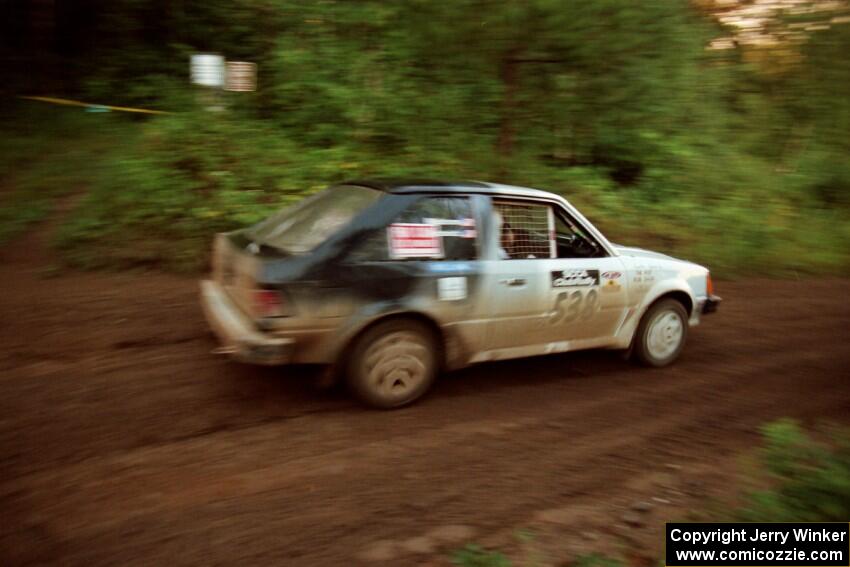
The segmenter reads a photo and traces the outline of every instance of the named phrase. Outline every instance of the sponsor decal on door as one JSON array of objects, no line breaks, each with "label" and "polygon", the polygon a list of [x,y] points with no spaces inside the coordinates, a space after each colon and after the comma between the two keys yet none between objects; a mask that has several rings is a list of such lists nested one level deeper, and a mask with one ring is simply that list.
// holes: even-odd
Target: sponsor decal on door
[{"label": "sponsor decal on door", "polygon": [[618,271],[606,271],[601,274],[602,279],[604,280],[604,284],[602,290],[606,292],[614,292],[619,291],[623,288],[620,283],[620,278],[622,277],[622,273]]},{"label": "sponsor decal on door", "polygon": [[572,269],[566,270],[557,270],[551,272],[552,282],[552,287],[556,288],[573,287],[587,287],[599,285],[599,270]]}]

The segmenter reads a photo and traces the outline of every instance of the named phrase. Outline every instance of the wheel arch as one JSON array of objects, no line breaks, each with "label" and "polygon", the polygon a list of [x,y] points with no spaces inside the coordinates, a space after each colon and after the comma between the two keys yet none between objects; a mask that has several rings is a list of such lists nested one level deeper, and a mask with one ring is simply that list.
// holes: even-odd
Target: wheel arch
[{"label": "wheel arch", "polygon": [[422,311],[407,310],[387,313],[377,316],[351,330],[346,336],[338,350],[337,364],[344,367],[352,350],[358,339],[371,329],[380,324],[394,320],[411,320],[419,322],[428,328],[433,334],[438,346],[437,360],[441,370],[447,366],[447,338],[443,329],[435,319]]},{"label": "wheel arch", "polygon": [[[666,366],[677,358],[683,347],[688,330],[688,321],[694,305],[692,297],[684,290],[673,289],[656,296],[655,298],[648,302],[637,319],[627,351],[628,358],[634,358],[649,366]],[[685,311],[686,318],[683,324],[683,334],[679,345],[667,362],[649,362],[645,350],[646,346],[639,342],[641,331],[644,325],[644,320],[654,307],[660,303],[669,300],[678,303]]]},{"label": "wheel arch", "polygon": [[685,309],[689,318],[693,312],[694,304],[694,299],[685,291],[676,289],[663,293],[650,302],[643,310],[641,314],[641,319],[645,313],[656,304],[666,299],[673,299],[681,303]]},{"label": "wheel arch", "polygon": [[694,309],[696,299],[689,293],[687,283],[683,281],[670,280],[662,283],[645,296],[644,301],[636,307],[618,332],[617,348],[630,350],[640,322],[648,311],[657,303],[666,299],[673,299],[681,303],[685,309],[687,315],[690,319]]}]

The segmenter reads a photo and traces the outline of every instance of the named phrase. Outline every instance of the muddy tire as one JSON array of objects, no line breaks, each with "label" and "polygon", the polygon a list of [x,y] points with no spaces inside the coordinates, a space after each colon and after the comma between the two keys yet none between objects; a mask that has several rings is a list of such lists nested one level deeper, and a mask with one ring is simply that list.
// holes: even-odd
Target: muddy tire
[{"label": "muddy tire", "polygon": [[438,341],[431,329],[416,320],[397,319],[380,323],[369,329],[356,340],[348,359],[346,376],[349,388],[355,397],[368,406],[383,409],[398,408],[411,403],[421,397],[432,386],[439,368],[439,356]]},{"label": "muddy tire", "polygon": [[688,332],[688,316],[684,307],[680,302],[673,299],[664,299],[652,305],[642,318],[635,335],[633,345],[634,358],[643,365],[654,367],[661,367],[669,365],[677,359],[685,345]]}]

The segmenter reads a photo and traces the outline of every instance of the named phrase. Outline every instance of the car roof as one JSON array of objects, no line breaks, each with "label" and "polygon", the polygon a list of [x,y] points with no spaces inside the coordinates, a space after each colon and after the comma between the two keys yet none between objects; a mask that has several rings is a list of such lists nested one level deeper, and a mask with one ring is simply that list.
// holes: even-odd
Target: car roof
[{"label": "car roof", "polygon": [[465,194],[472,193],[478,193],[499,196],[512,196],[533,197],[549,199],[558,198],[555,194],[548,192],[530,188],[480,181],[456,181],[412,179],[362,179],[348,182],[343,184],[361,186],[396,194],[421,193],[444,193],[448,194],[459,193]]}]

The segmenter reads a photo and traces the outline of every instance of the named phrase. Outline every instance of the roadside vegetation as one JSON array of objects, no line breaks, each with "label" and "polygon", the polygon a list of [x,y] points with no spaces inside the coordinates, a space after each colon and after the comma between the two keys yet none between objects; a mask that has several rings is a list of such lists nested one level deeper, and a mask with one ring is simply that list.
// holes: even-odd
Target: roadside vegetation
[{"label": "roadside vegetation", "polygon": [[798,423],[791,420],[780,420],[763,427],[764,445],[759,455],[760,470],[750,481],[756,486],[748,492],[745,502],[733,515],[737,521],[767,522],[844,522],[850,515],[850,432],[838,429],[828,432],[823,440],[817,440],[803,430]]},{"label": "roadside vegetation", "polygon": [[[244,226],[326,184],[364,176],[404,176],[484,179],[549,189],[567,196],[614,241],[648,247],[704,263],[723,276],[850,273],[850,141],[849,67],[843,54],[850,48],[850,23],[828,26],[777,46],[706,49],[714,38],[729,34],[706,9],[675,0],[636,3],[631,0],[502,2],[314,3],[190,2],[192,9],[155,11],[144,2],[94,2],[90,19],[66,29],[65,52],[51,54],[52,61],[66,62],[75,75],[49,92],[20,75],[17,91],[67,95],[93,102],[170,110],[173,114],[147,118],[97,113],[21,101],[3,109],[0,239],[6,239],[49,211],[53,198],[76,190],[84,195],[64,220],[55,240],[67,262],[80,267],[152,267],[191,272],[203,268],[212,232]],[[257,93],[214,93],[191,90],[185,77],[189,53],[207,50],[259,64]],[[147,21],[157,22],[150,33],[134,33]],[[105,40],[95,45],[84,40],[95,32]]]},{"label": "roadside vegetation", "polygon": [[24,230],[32,223],[46,217],[55,205],[58,198],[86,192],[96,181],[99,168],[106,156],[112,155],[116,147],[129,142],[137,129],[121,120],[101,117],[97,121],[76,111],[72,112],[40,106],[19,105],[9,109],[0,109],[0,131],[5,132],[0,138],[0,244],[4,244]]},{"label": "roadside vegetation", "polygon": [[[730,509],[712,509],[700,515],[700,521],[737,522],[845,522],[850,515],[850,433],[845,429],[830,428],[818,431],[816,435],[808,433],[795,420],[783,419],[765,425],[762,429],[762,444],[755,452],[755,465],[739,480],[741,489],[740,504]],[[515,564],[501,551],[486,549],[473,543],[453,553],[451,559],[454,564],[463,567],[510,567]],[[620,567],[626,564],[621,558],[591,553],[575,559],[572,567]],[[659,558],[659,564],[663,566],[663,558]]]}]

